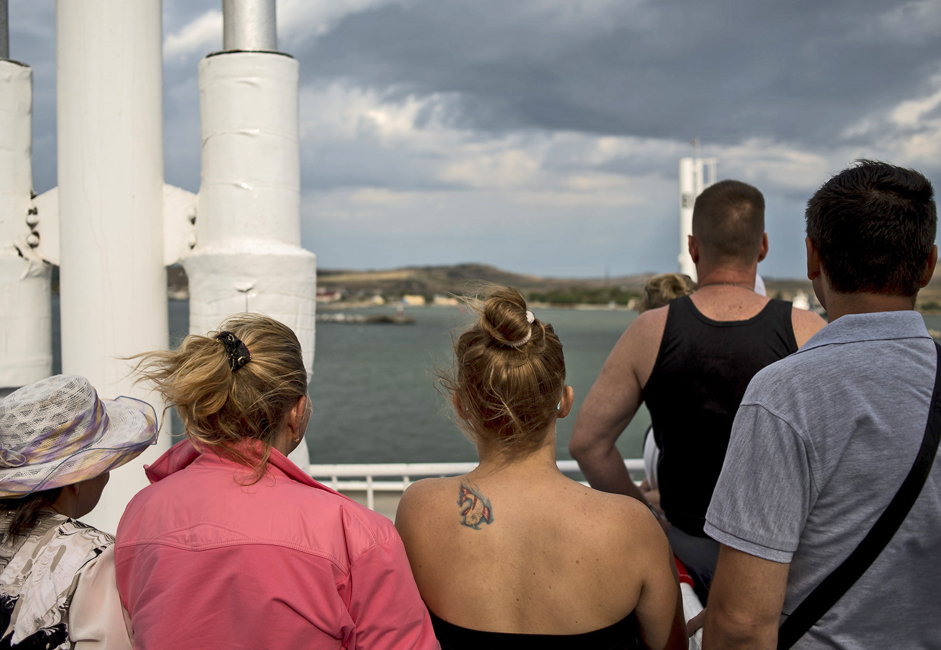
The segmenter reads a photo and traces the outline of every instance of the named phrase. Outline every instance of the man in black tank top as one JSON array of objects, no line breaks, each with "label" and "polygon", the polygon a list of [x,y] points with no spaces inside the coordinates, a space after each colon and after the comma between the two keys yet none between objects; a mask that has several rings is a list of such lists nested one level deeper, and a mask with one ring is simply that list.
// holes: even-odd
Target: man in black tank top
[{"label": "man in black tank top", "polygon": [[695,201],[689,248],[700,280],[695,294],[674,300],[669,306],[641,313],[617,343],[580,409],[569,448],[590,484],[596,489],[630,495],[645,502],[644,496],[631,480],[615,443],[643,401],[647,403],[661,455],[658,469],[661,505],[670,524],[668,533],[673,549],[697,583],[697,591],[704,600],[715,566],[719,545],[703,534],[704,517],[723,463],[734,417],[750,379],[762,368],[790,354],[826,324],[818,315],[754,293],[757,264],[767,255],[768,241],[764,229],[764,198],[755,187],[736,181],[722,181],[706,189]]}]

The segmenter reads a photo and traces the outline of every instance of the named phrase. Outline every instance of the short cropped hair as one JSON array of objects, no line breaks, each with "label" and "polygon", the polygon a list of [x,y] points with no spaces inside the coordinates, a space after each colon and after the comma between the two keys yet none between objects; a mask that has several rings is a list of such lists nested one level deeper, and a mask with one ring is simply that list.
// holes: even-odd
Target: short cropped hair
[{"label": "short cropped hair", "polygon": [[699,242],[702,250],[709,256],[721,262],[738,261],[749,263],[758,257],[764,232],[764,197],[758,189],[748,184],[733,180],[725,180],[714,184],[704,190],[695,200],[692,224],[692,232]]},{"label": "short cropped hair", "polygon": [[836,293],[855,293],[862,292],[914,297],[920,289],[925,267],[935,241],[937,220],[932,184],[919,172],[876,161],[858,160],[855,166],[841,172],[826,182],[808,202],[806,212],[807,235],[819,252],[821,264],[831,287]]}]

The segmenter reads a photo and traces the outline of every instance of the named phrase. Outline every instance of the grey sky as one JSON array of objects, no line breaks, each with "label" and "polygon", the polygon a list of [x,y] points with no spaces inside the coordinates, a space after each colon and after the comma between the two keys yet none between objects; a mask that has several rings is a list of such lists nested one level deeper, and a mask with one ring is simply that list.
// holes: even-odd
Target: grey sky
[{"label": "grey sky", "polygon": [[[859,0],[806,1],[584,0],[346,0],[280,0],[279,45],[301,61],[302,157],[304,244],[318,255],[320,267],[366,268],[479,261],[517,271],[549,275],[598,275],[673,270],[678,250],[677,159],[693,153],[688,141],[699,135],[704,155],[719,157],[719,178],[738,178],[756,184],[766,195],[771,253],[759,270],[769,277],[803,274],[803,203],[826,178],[860,156],[916,167],[941,186],[941,0],[902,2]],[[166,181],[194,191],[198,189],[200,148],[196,65],[201,57],[222,45],[219,0],[164,0]],[[53,2],[11,2],[11,55],[35,68],[34,182],[39,192],[55,185],[54,28]]]}]

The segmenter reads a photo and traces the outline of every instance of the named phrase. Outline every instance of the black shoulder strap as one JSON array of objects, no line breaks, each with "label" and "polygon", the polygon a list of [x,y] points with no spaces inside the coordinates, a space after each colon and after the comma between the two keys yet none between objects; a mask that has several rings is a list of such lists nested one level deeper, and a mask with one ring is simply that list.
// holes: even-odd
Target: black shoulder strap
[{"label": "black shoulder strap", "polygon": [[869,532],[853,552],[841,565],[825,578],[793,612],[779,628],[777,650],[785,650],[792,647],[852,586],[876,559],[900,526],[918,497],[934,462],[941,438],[941,346],[938,346],[938,369],[925,432],[922,444],[911,470],[895,496]]}]

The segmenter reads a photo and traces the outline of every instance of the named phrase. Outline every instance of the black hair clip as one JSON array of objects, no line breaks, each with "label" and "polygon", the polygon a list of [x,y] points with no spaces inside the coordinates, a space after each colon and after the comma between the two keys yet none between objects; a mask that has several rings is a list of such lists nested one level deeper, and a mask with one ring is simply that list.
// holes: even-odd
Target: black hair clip
[{"label": "black hair clip", "polygon": [[222,331],[213,338],[222,342],[228,355],[230,368],[234,372],[240,369],[251,360],[251,355],[249,350],[241,340],[232,333],[227,331]]}]

